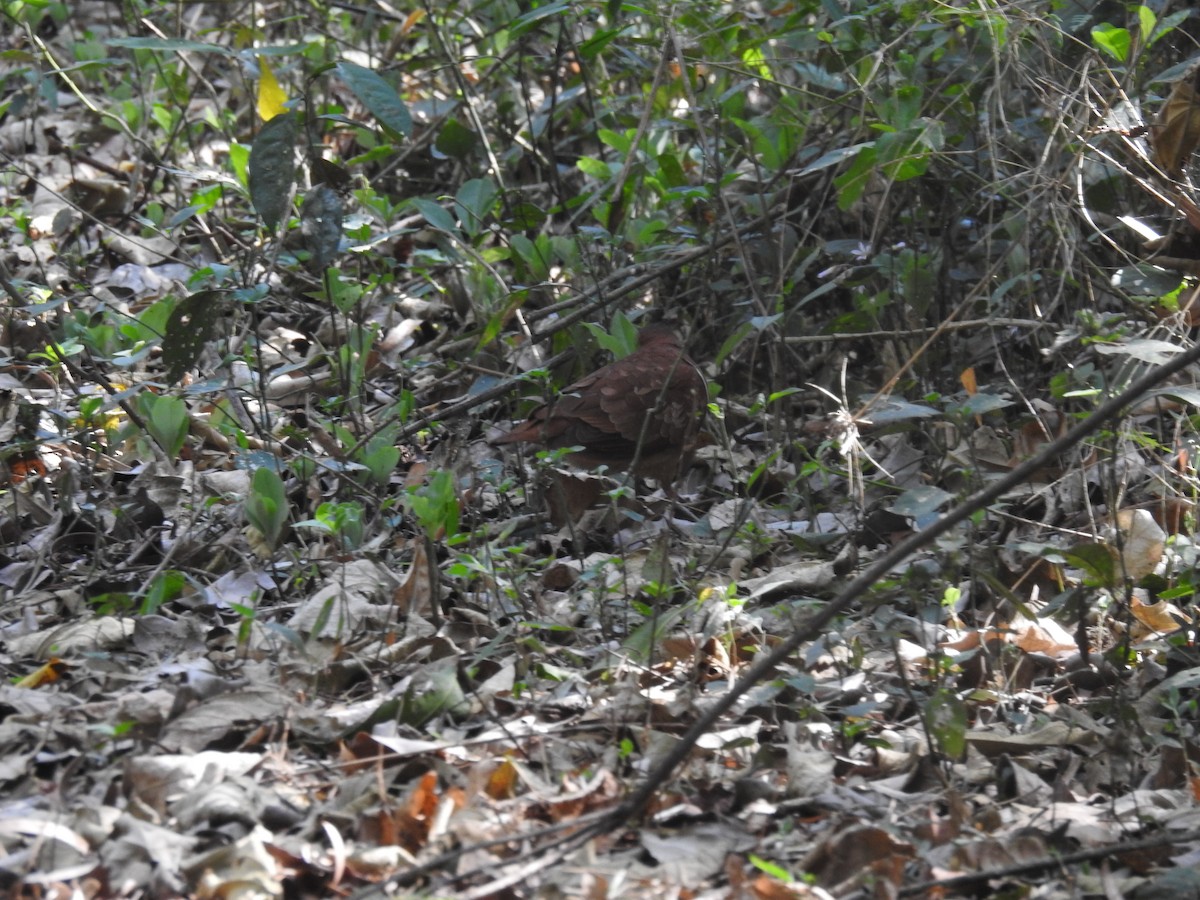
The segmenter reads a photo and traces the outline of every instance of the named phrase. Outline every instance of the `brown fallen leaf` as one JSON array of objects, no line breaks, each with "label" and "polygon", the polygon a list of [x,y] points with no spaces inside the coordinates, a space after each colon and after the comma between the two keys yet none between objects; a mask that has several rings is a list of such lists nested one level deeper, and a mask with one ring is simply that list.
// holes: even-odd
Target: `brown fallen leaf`
[{"label": "brown fallen leaf", "polygon": [[1160,112],[1159,122],[1150,129],[1150,141],[1154,157],[1162,169],[1172,177],[1181,177],[1184,164],[1200,145],[1200,93],[1196,90],[1200,79],[1200,67],[1175,83],[1170,95]]}]

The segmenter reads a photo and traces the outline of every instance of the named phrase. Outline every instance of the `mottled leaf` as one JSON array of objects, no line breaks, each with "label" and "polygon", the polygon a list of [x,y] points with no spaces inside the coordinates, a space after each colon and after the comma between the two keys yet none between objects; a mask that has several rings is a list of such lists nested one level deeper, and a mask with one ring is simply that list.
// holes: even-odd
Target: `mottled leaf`
[{"label": "mottled leaf", "polygon": [[309,191],[301,207],[301,226],[305,243],[311,254],[311,265],[314,271],[321,272],[336,258],[340,243],[344,213],[344,204],[336,191],[322,184]]},{"label": "mottled leaf", "polygon": [[264,124],[252,145],[248,167],[249,190],[254,207],[271,231],[275,231],[285,216],[295,176],[295,117],[290,114],[276,116]]},{"label": "mottled leaf", "polygon": [[217,290],[204,290],[191,295],[180,301],[168,319],[162,344],[163,359],[167,369],[167,379],[170,384],[178,383],[190,369],[195,366],[208,341],[212,339],[215,324],[222,316],[226,309],[225,292]]}]

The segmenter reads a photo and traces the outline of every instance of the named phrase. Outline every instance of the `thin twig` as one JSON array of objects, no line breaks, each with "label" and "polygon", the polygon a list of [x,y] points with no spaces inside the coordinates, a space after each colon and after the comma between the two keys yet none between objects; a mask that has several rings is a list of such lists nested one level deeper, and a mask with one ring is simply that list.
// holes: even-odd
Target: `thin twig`
[{"label": "thin twig", "polygon": [[961,321],[951,321],[938,326],[908,329],[892,329],[854,333],[840,333],[788,336],[784,338],[784,342],[791,345],[831,342],[850,342],[862,340],[889,339],[924,336],[935,332],[944,333],[989,328],[1005,327],[1038,329],[1050,327],[1052,323],[1040,320],[996,317]]}]

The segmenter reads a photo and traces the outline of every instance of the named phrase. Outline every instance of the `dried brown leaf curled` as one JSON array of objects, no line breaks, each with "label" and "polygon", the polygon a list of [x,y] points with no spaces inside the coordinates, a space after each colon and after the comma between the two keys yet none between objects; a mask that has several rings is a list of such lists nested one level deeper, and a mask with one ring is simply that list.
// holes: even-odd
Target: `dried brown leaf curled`
[{"label": "dried brown leaf curled", "polygon": [[1178,81],[1160,112],[1159,123],[1151,128],[1150,137],[1154,157],[1163,170],[1170,175],[1176,177],[1181,176],[1184,164],[1200,145],[1200,94],[1197,90],[1197,82],[1200,78],[1200,69]]}]

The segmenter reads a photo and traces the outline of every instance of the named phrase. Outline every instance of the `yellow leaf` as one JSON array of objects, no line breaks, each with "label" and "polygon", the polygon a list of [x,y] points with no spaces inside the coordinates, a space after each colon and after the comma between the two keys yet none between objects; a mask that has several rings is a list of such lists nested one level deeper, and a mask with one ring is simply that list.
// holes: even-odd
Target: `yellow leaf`
[{"label": "yellow leaf", "polygon": [[257,104],[257,110],[260,117],[265,122],[282,113],[286,112],[287,97],[277,81],[273,72],[265,58],[260,56],[258,59],[261,75],[258,87]]}]

